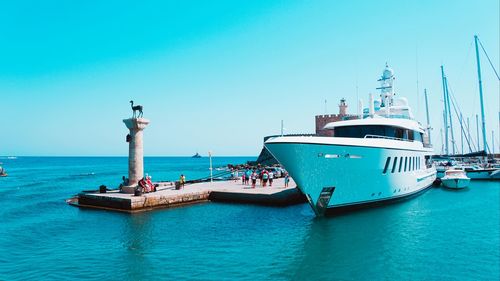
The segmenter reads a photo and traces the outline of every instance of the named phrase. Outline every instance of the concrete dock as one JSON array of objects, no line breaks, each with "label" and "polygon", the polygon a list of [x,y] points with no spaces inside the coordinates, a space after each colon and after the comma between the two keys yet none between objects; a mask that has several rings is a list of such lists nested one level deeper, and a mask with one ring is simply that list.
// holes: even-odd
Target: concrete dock
[{"label": "concrete dock", "polygon": [[129,212],[134,212],[145,211],[157,208],[168,208],[191,204],[211,201],[216,202],[228,202],[265,205],[284,206],[306,202],[305,196],[296,188],[296,184],[291,179],[288,188],[284,188],[284,178],[275,179],[272,187],[261,187],[258,182],[255,189],[247,185],[242,185],[241,180],[235,181],[225,181],[207,182],[191,184],[186,184],[184,188],[176,191],[172,182],[161,183],[156,192],[146,193],[140,196],[117,191],[109,191],[106,193],[81,193],[67,202],[73,205],[86,208],[95,208]]}]

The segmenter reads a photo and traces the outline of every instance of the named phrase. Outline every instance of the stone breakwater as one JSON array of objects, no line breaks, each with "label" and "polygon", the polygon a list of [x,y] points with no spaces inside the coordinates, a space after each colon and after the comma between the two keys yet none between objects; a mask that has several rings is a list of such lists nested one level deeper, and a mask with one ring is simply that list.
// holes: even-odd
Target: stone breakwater
[{"label": "stone breakwater", "polygon": [[187,185],[182,189],[178,190],[174,190],[172,183],[161,183],[156,192],[148,193],[138,196],[117,191],[112,191],[105,193],[81,193],[67,201],[74,206],[88,208],[95,208],[131,212],[145,211],[157,208],[167,208],[211,201],[219,202],[218,201],[239,203],[256,204],[283,206],[306,202],[306,198],[296,187],[295,183],[291,181],[289,187],[285,188],[283,179],[276,179],[273,187],[261,187],[251,188],[245,185],[242,185],[240,181],[206,182]]}]

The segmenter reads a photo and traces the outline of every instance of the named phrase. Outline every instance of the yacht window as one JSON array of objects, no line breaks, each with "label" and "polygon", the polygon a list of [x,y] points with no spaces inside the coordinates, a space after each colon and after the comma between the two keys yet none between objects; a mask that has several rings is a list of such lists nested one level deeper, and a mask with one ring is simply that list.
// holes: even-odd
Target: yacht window
[{"label": "yacht window", "polygon": [[415,141],[418,141],[423,143],[423,138],[422,133],[415,131],[414,135],[415,137]]},{"label": "yacht window", "polygon": [[407,170],[408,157],[405,157],[404,172],[408,171]]},{"label": "yacht window", "polygon": [[406,129],[403,130],[403,135],[402,139],[407,140],[408,138],[408,130]]},{"label": "yacht window", "polygon": [[396,168],[397,163],[397,159],[399,158],[395,157],[394,160],[392,168],[391,173],[394,173]]},{"label": "yacht window", "polygon": [[346,126],[334,128],[334,136],[336,137],[359,138],[363,138],[367,135],[385,136],[385,133],[384,126],[372,125],[368,125],[364,126]]},{"label": "yacht window", "polygon": [[391,158],[392,157],[388,157],[386,161],[385,166],[383,172],[384,175],[387,171]]},{"label": "yacht window", "polygon": [[426,168],[431,168],[432,166],[432,162],[431,157],[427,155],[426,157],[425,155],[425,160]]},{"label": "yacht window", "polygon": [[397,129],[396,127],[384,126],[383,126],[385,130],[384,135],[384,136],[392,138],[397,137],[396,135],[397,133],[396,134]]},{"label": "yacht window", "polygon": [[404,129],[400,128],[395,128],[395,133],[394,137],[401,139],[403,139],[404,135]]},{"label": "yacht window", "polygon": [[402,169],[403,159],[403,157],[400,157],[399,167],[398,172],[400,173]]},{"label": "yacht window", "polygon": [[408,139],[410,140],[414,140],[414,131],[410,130],[408,132]]},{"label": "yacht window", "polygon": [[411,171],[412,169],[412,157],[409,157],[409,166],[408,171]]},{"label": "yacht window", "polygon": [[414,135],[413,131],[406,129],[389,126],[381,125],[359,125],[357,126],[350,126],[334,127],[334,137],[359,138],[364,138],[368,135],[384,137],[401,139],[408,140],[410,133],[412,141]]}]

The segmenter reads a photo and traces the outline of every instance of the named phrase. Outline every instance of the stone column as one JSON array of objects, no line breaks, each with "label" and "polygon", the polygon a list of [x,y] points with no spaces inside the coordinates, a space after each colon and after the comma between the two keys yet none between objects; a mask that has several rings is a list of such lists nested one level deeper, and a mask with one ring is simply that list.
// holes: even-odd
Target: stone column
[{"label": "stone column", "polygon": [[131,118],[122,120],[130,131],[129,153],[129,157],[128,162],[129,162],[128,173],[129,185],[122,188],[123,193],[134,193],[134,190],[137,185],[139,180],[144,177],[143,152],[143,131],[149,123],[150,121],[146,119],[142,118]]}]

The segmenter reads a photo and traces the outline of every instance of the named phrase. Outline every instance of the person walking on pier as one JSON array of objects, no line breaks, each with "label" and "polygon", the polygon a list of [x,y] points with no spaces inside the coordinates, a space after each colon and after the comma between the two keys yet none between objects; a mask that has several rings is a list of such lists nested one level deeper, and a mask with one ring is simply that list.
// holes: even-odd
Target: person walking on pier
[{"label": "person walking on pier", "polygon": [[250,178],[252,174],[252,171],[248,168],[247,167],[246,174],[246,185],[249,185]]},{"label": "person walking on pier", "polygon": [[262,177],[262,186],[265,187],[266,187],[269,176],[268,172],[265,170],[263,170]]},{"label": "person walking on pier", "polygon": [[290,178],[289,174],[287,173],[286,172],[284,180],[285,184],[285,188],[287,188],[289,184]]},{"label": "person walking on pier", "polygon": [[179,179],[180,185],[180,186],[183,190],[184,187],[186,178],[185,177],[182,173]]},{"label": "person walking on pier", "polygon": [[255,188],[257,179],[257,172],[256,174],[255,169],[251,175],[252,187],[253,188]]},{"label": "person walking on pier", "polygon": [[269,186],[272,187],[273,180],[274,176],[274,172],[273,174],[272,169],[269,173]]}]

